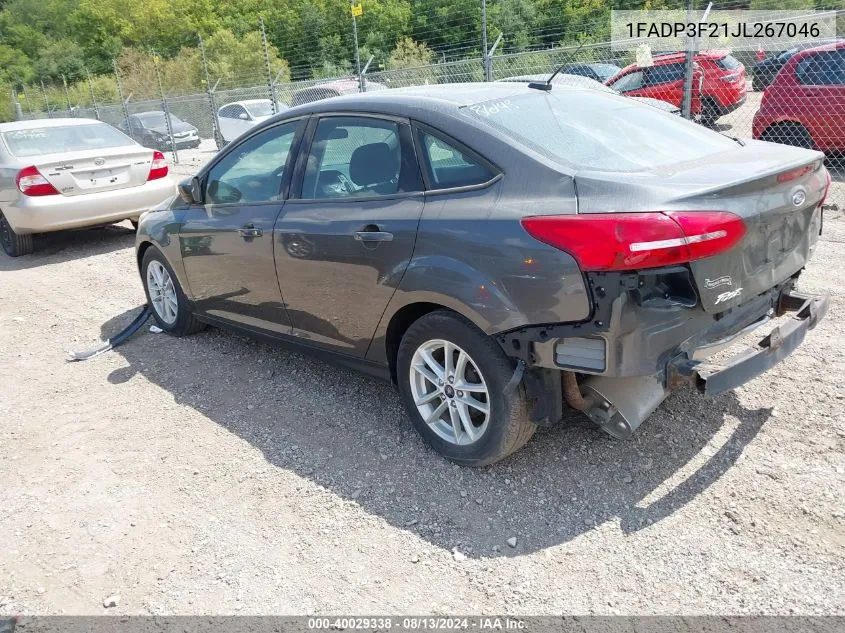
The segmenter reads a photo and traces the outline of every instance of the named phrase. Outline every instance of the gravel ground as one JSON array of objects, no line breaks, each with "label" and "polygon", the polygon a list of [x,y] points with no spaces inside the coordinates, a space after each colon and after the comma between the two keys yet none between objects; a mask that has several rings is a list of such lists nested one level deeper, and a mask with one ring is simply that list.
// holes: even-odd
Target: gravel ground
[{"label": "gravel ground", "polygon": [[[143,301],[128,225],[38,237],[34,255],[13,260],[0,254],[0,473],[4,512],[0,520],[0,614],[422,613],[605,614],[845,614],[845,334],[845,216],[835,210],[827,215],[825,234],[800,284],[804,291],[831,293],[831,312],[795,353],[764,376],[725,396],[706,401],[688,390],[673,394],[628,442],[610,439],[576,417],[554,429],[541,429],[520,453],[494,467],[462,470],[422,446],[390,386],[319,361],[212,329],[184,340],[144,331],[116,351],[83,363],[66,363],[67,350],[86,348],[127,324]],[[183,158],[182,170],[196,167],[211,154],[203,149]]]}]

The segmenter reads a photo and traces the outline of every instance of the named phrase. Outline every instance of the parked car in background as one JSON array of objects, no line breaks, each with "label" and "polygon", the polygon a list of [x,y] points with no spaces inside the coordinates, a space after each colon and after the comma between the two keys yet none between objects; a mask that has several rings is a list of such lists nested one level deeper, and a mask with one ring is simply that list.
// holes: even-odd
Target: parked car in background
[{"label": "parked car in background", "polygon": [[[641,99],[651,99],[670,104],[679,110],[682,106],[684,90],[684,65],[670,62],[661,63],[656,59],[653,66],[642,68],[635,64],[629,65],[605,83],[607,87],[624,96]],[[690,113],[696,120],[700,120],[702,112],[701,92],[703,84],[703,75],[697,64],[693,71],[692,97],[690,104]]]},{"label": "parked car in background", "polygon": [[[297,90],[293,94],[291,101],[291,107],[313,102],[328,98],[349,94],[360,93],[360,88],[358,78],[326,82]],[[377,82],[368,80],[366,83],[366,92],[372,92],[387,89],[385,85]]]},{"label": "parked car in background", "polygon": [[[822,203],[830,181],[819,152],[752,141],[740,142],[632,100],[603,92],[556,85],[541,90],[516,81],[428,86],[350,95],[295,107],[254,127],[179,186],[180,197],[142,217],[136,240],[139,273],[158,326],[172,335],[185,335],[212,324],[313,351],[395,382],[414,426],[437,452],[463,465],[491,464],[522,447],[538,427],[561,421],[565,402],[615,436],[628,437],[676,387],[689,382],[709,396],[727,391],[766,371],[796,348],[827,310],[827,297],[797,295],[792,287],[818,241]],[[771,317],[789,312],[796,315],[752,350],[710,365],[703,361]]]},{"label": "parked car in background", "polygon": [[[119,129],[144,146],[165,151],[172,147],[169,135],[167,120],[163,111],[148,111],[131,115],[118,125]],[[170,113],[170,129],[173,135],[173,140],[177,149],[198,147],[201,141],[198,130],[195,126],[185,122]]]},{"label": "parked car in background", "polygon": [[570,66],[562,72],[566,74],[586,77],[603,83],[617,74],[622,69],[618,66],[613,64],[603,63],[592,63],[588,64],[575,64]]},{"label": "parked car in background", "polygon": [[[700,89],[700,107],[693,108],[693,113],[700,113],[702,124],[712,125],[721,117],[740,107],[747,99],[747,90],[744,65],[724,50],[710,50],[697,53],[694,60],[701,74]],[[673,52],[654,56],[652,67],[641,68],[635,64],[629,66],[605,83],[630,96],[646,96],[668,101],[680,107],[682,102],[685,66],[685,52]]]},{"label": "parked car in background", "polygon": [[[235,138],[258,123],[262,122],[274,114],[271,99],[255,99],[233,102],[222,106],[218,111],[218,118],[221,136],[226,143],[231,142]],[[276,113],[283,111],[289,107],[285,104],[277,104]]]},{"label": "parked car in background", "polygon": [[833,44],[833,41],[819,41],[800,44],[783,51],[777,52],[770,56],[758,62],[754,67],[752,73],[752,89],[755,91],[761,91],[770,85],[780,70],[792,56],[801,51],[827,44]]},{"label": "parked car in background", "polygon": [[845,41],[795,52],[763,94],[760,107],[754,117],[752,131],[755,138],[808,148],[814,148],[827,153],[845,151]]},{"label": "parked car in background", "polygon": [[29,254],[33,248],[32,234],[106,224],[129,219],[135,224],[142,213],[176,193],[174,184],[168,175],[168,165],[161,152],[145,148],[111,126],[95,120],[72,118],[0,123],[0,246],[11,257]]},{"label": "parked car in background", "polygon": [[[573,88],[580,88],[597,90],[614,94],[620,94],[611,88],[597,81],[584,76],[571,75],[561,73],[556,75],[552,81],[556,85],[567,86]],[[676,115],[681,115],[680,109],[674,105],[665,101],[644,97],[629,97],[640,102]],[[550,75],[538,74],[533,75],[520,75],[496,80],[502,82],[533,83],[545,83]]]}]

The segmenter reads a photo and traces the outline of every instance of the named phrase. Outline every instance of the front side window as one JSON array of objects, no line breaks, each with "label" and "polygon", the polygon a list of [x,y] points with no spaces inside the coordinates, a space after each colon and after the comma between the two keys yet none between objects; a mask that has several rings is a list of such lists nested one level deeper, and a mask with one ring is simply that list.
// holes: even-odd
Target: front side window
[{"label": "front side window", "polygon": [[290,151],[301,122],[295,121],[271,128],[247,139],[223,157],[208,173],[205,201],[210,204],[252,203],[282,200],[282,184],[286,169],[290,161]]},{"label": "front side window", "polygon": [[462,152],[442,139],[421,131],[418,136],[422,150],[432,189],[442,189],[475,185],[486,183],[495,176],[494,172],[472,157]]},{"label": "front side window", "polygon": [[627,74],[610,84],[611,87],[618,92],[626,92],[636,90],[641,88],[643,84],[643,71],[639,70]]},{"label": "front side window", "polygon": [[364,197],[396,194],[403,190],[400,186],[402,159],[399,124],[392,121],[361,117],[327,117],[321,119],[317,126],[308,156],[301,195],[302,199],[347,198]]}]

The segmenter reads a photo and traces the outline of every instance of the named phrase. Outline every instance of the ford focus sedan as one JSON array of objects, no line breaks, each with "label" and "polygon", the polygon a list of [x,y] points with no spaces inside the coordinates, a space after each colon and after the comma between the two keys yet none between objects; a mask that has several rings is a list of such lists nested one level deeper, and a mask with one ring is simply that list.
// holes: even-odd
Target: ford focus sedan
[{"label": "ford focus sedan", "polygon": [[[589,89],[504,83],[420,87],[327,99],[296,107],[261,124],[221,152],[193,178],[182,183],[173,202],[142,217],[136,241],[139,272],[158,325],[172,335],[187,335],[210,324],[302,348],[395,382],[414,427],[437,452],[462,465],[484,465],[502,459],[526,444],[538,426],[559,423],[566,407],[581,410],[602,430],[628,438],[674,389],[689,382],[708,397],[730,390],[761,374],[788,355],[827,311],[827,297],[801,295],[794,287],[818,240],[823,202],[830,180],[819,152],[756,141],[739,142],[631,99]],[[756,348],[714,363],[712,357],[755,328],[769,329]],[[768,320],[788,316],[773,329]]]},{"label": "ford focus sedan", "polygon": [[0,123],[0,244],[7,254],[14,257],[30,253],[33,247],[32,234],[113,223],[129,219],[135,224],[141,214],[175,193],[175,185],[168,175],[168,165],[161,152],[144,148],[113,127],[95,120],[83,119],[51,119]]}]

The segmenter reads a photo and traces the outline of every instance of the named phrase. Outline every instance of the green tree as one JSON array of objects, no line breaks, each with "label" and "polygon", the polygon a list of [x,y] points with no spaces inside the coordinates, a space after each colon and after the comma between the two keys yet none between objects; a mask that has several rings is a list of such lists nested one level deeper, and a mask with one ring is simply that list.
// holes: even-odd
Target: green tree
[{"label": "green tree", "polygon": [[408,37],[404,37],[397,42],[396,46],[390,54],[386,64],[388,70],[404,69],[421,67],[430,65],[435,58],[435,53],[423,43],[418,43]]}]

